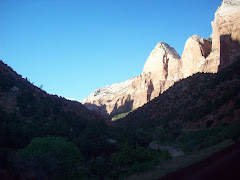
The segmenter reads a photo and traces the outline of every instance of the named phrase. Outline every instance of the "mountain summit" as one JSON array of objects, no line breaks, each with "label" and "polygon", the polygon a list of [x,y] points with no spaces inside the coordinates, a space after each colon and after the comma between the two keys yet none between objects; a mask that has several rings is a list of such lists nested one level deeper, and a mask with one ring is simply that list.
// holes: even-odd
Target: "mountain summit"
[{"label": "mountain summit", "polygon": [[83,102],[86,107],[99,113],[107,117],[111,117],[117,114],[127,112],[142,106],[164,92],[176,82],[199,72],[210,73],[216,73],[220,70],[236,61],[240,55],[240,48],[239,44],[240,40],[240,0],[224,0],[221,5],[217,10],[215,14],[215,18],[212,22],[212,34],[211,38],[207,39],[202,38],[196,35],[192,36],[186,41],[182,57],[179,56],[173,47],[164,42],[159,42],[153,50],[145,63],[142,74],[123,83],[118,84],[117,86],[119,90],[115,93],[114,89],[115,85],[110,86],[98,89],[87,98]]}]

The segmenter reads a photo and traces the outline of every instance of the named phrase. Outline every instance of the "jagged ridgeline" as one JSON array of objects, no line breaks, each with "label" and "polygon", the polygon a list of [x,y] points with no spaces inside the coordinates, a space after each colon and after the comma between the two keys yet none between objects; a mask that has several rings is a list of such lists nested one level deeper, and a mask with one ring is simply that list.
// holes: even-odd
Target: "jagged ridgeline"
[{"label": "jagged ridgeline", "polygon": [[223,2],[215,14],[215,18],[212,22],[212,33],[211,38],[204,39],[196,35],[192,36],[186,41],[182,57],[179,56],[173,47],[163,42],[158,43],[146,61],[142,74],[132,79],[127,80],[126,82],[98,89],[87,98],[83,102],[86,107],[103,115],[106,117],[112,117],[115,115],[128,112],[142,106],[155,98],[172,86],[176,82],[199,72],[210,73],[215,73],[237,60],[237,57],[240,56],[239,36],[240,2],[239,0],[229,1],[231,0],[224,0]]}]

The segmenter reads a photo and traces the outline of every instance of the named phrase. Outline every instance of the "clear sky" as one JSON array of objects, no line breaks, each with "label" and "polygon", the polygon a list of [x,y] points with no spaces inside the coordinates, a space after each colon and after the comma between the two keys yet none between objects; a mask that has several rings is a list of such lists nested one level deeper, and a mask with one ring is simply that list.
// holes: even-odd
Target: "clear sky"
[{"label": "clear sky", "polygon": [[212,33],[211,22],[214,18],[214,13],[223,0],[105,0],[0,0],[0,58],[18,73],[27,78],[37,86],[43,85],[43,89],[51,94],[56,94],[68,98],[73,98],[80,101],[98,88],[116,83],[122,82],[137,75],[141,74],[144,64],[152,50],[159,41],[163,41],[174,47],[181,57],[186,40],[191,36],[195,34],[205,38],[209,37]]}]

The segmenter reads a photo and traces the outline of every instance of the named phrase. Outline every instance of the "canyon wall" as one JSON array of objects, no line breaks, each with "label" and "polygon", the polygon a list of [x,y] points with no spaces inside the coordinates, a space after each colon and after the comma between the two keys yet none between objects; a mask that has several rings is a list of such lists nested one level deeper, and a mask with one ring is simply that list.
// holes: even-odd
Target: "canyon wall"
[{"label": "canyon wall", "polygon": [[142,74],[134,78],[128,80],[122,83],[116,84],[98,89],[91,94],[88,98],[84,99],[83,103],[86,107],[107,117],[132,110],[142,106],[143,105],[158,96],[174,84],[175,82],[199,72],[210,73],[216,73],[223,68],[235,61],[240,57],[240,0],[224,0],[221,5],[217,10],[215,14],[215,18],[212,22],[212,42],[211,39],[206,40],[196,35],[191,36],[186,42],[182,56],[182,58],[178,55],[174,48],[163,42],[159,42],[149,56],[144,66]]}]

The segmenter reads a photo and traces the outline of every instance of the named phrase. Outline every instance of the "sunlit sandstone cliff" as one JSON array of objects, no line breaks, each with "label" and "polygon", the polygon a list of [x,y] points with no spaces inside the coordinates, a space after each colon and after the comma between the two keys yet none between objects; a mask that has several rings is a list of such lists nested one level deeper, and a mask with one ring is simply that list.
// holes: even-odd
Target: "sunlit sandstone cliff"
[{"label": "sunlit sandstone cliff", "polygon": [[215,18],[212,24],[212,43],[210,40],[206,40],[196,35],[191,36],[186,42],[181,59],[174,48],[163,42],[158,43],[148,58],[144,66],[142,74],[134,78],[128,80],[122,83],[113,85],[98,89],[92,93],[89,97],[84,100],[84,105],[91,110],[98,112],[106,116],[110,116],[135,109],[143,105],[158,96],[174,84],[175,82],[199,72],[212,73],[216,73],[223,68],[236,60],[240,55],[240,0],[224,0],[221,5],[217,10],[215,14]]},{"label": "sunlit sandstone cliff", "polygon": [[215,18],[212,22],[212,50],[211,54],[207,57],[206,61],[203,66],[204,72],[216,72],[221,69],[235,61],[240,55],[240,43],[239,45],[240,39],[240,0],[223,0],[222,4],[217,10],[215,14]]}]

